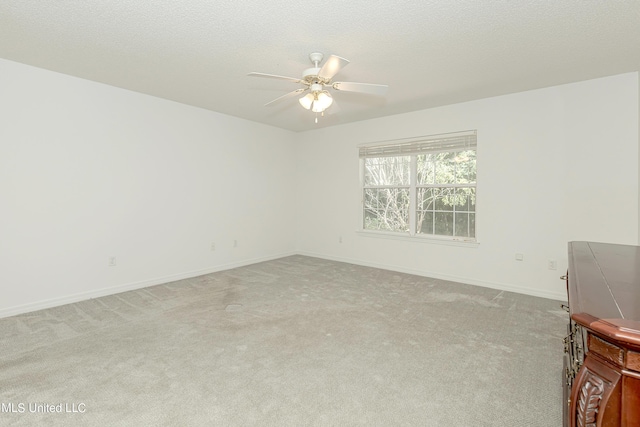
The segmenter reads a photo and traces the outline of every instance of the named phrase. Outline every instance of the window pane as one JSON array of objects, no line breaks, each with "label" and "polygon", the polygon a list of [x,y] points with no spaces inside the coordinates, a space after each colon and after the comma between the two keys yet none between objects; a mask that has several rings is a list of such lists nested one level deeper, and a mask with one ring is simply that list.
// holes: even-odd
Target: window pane
[{"label": "window pane", "polygon": [[453,212],[435,212],[434,222],[435,228],[435,234],[440,235],[453,236]]},{"label": "window pane", "polygon": [[435,189],[431,188],[417,188],[417,201],[416,210],[418,211],[433,210],[434,208],[435,198],[436,194]]},{"label": "window pane", "polygon": [[464,237],[470,237],[469,226],[469,213],[455,213],[455,236]]},{"label": "window pane", "polygon": [[453,206],[455,202],[455,188],[434,188],[435,196],[435,210],[440,211],[453,211]]},{"label": "window pane", "polygon": [[435,160],[435,184],[453,184],[455,181],[455,172],[456,166],[455,157],[456,153],[452,152],[447,152],[441,153],[434,154]]},{"label": "window pane", "polygon": [[365,189],[364,196],[364,229],[408,232],[409,220],[409,190],[405,188],[377,188],[375,189]]},{"label": "window pane", "polygon": [[475,239],[475,220],[476,214],[474,213],[470,213],[469,216],[469,232],[470,236],[468,237],[474,237]]},{"label": "window pane", "polygon": [[476,154],[475,150],[468,150],[466,151],[458,152],[455,157],[456,167],[456,183],[476,183]]},{"label": "window pane", "polygon": [[409,185],[410,159],[409,155],[400,157],[366,158],[364,162],[364,182],[365,186],[382,186],[405,185]]},{"label": "window pane", "polygon": [[384,224],[381,220],[381,212],[374,210],[365,210],[364,223],[364,229],[373,230],[379,230],[384,228]]},{"label": "window pane", "polygon": [[456,203],[455,211],[475,211],[475,188],[457,188],[455,194],[455,205]]},{"label": "window pane", "polygon": [[376,196],[376,191],[378,190],[372,189],[365,189],[364,191],[365,209],[369,208],[370,209],[376,209],[380,206],[378,204],[378,200]]},{"label": "window pane", "polygon": [[476,211],[476,189],[474,188],[470,188],[469,191],[469,211],[474,212]]},{"label": "window pane", "polygon": [[417,185],[426,184],[433,184],[435,181],[435,154],[425,154],[423,155],[418,155],[416,160],[417,172]]},{"label": "window pane", "polygon": [[419,212],[417,217],[416,230],[417,233],[428,234],[433,234],[434,232],[433,228],[434,228],[434,212]]},{"label": "window pane", "polygon": [[375,210],[367,209],[364,212],[364,222],[363,227],[366,229],[376,229],[377,227],[375,224],[376,219],[378,215],[377,214]]}]

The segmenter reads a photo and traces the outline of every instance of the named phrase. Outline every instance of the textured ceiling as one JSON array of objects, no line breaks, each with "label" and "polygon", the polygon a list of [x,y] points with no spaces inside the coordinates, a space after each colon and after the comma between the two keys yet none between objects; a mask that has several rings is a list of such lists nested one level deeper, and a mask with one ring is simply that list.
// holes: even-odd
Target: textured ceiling
[{"label": "textured ceiling", "polygon": [[[11,60],[291,130],[305,130],[493,96],[640,70],[640,0],[426,0],[412,1],[350,0],[327,0],[319,2],[272,0],[165,0],[143,1],[119,0],[1,0],[0,5],[0,57]],[[311,66],[307,55],[315,51],[342,56],[352,61],[333,80],[389,84],[388,96],[381,98],[345,92],[334,93],[337,105],[315,125],[313,113],[302,108],[293,97],[266,108],[262,105],[300,86],[290,82],[246,76],[252,71],[296,77]]]}]

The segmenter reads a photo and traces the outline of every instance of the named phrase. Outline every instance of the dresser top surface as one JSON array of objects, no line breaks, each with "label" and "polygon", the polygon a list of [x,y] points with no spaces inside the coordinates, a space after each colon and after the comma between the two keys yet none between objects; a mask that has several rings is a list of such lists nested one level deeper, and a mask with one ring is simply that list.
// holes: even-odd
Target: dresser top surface
[{"label": "dresser top surface", "polygon": [[636,246],[589,242],[569,242],[569,302],[573,313],[586,313],[601,319],[619,319],[624,320],[626,324],[638,322],[640,327],[640,246]]}]

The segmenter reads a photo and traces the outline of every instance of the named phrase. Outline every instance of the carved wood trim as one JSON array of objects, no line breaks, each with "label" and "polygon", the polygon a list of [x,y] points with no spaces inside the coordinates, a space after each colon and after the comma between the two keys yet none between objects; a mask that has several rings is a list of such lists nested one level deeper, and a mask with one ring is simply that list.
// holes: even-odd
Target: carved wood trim
[{"label": "carved wood trim", "polygon": [[587,371],[580,390],[577,405],[577,411],[576,418],[578,427],[596,427],[597,416],[604,391],[604,381],[599,377],[589,371]]},{"label": "carved wood trim", "polygon": [[592,427],[617,426],[620,419],[621,401],[621,372],[613,368],[610,363],[600,359],[595,353],[589,352],[578,374],[572,388],[570,413],[571,413],[570,427]]}]

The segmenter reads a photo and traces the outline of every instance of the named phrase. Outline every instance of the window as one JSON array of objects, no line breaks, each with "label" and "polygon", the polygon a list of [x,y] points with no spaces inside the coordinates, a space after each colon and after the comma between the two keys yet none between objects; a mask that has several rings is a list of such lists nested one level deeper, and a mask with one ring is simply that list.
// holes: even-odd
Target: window
[{"label": "window", "polygon": [[365,146],[360,147],[362,194],[362,230],[382,231],[407,234],[411,236],[436,236],[465,241],[475,241],[476,229],[476,131],[432,136]]}]

